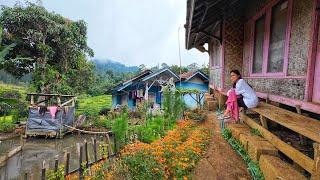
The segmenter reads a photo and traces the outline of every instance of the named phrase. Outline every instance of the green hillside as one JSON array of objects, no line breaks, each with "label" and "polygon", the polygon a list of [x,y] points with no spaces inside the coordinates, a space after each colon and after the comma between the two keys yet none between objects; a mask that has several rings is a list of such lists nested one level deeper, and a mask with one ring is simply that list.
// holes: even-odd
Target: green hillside
[{"label": "green hillside", "polygon": [[0,83],[0,95],[1,95],[5,92],[9,92],[16,91],[20,93],[22,97],[23,100],[25,96],[26,96],[27,92],[27,87],[13,85],[5,84]]}]

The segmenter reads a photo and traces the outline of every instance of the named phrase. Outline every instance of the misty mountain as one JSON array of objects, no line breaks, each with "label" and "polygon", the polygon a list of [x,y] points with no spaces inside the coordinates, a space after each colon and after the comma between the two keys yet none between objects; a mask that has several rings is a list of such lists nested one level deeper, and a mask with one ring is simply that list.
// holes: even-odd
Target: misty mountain
[{"label": "misty mountain", "polygon": [[115,73],[123,73],[136,72],[140,69],[136,66],[127,66],[124,64],[122,64],[122,63],[107,59],[107,60],[94,59],[93,61],[96,67],[97,74],[98,73],[103,73],[109,70],[113,71]]}]

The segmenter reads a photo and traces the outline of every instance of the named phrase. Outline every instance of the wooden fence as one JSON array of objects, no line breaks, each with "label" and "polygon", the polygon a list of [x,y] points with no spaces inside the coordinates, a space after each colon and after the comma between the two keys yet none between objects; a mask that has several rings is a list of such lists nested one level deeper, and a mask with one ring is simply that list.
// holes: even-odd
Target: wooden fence
[{"label": "wooden fence", "polygon": [[[65,152],[64,159],[64,175],[65,177],[72,174],[78,173],[79,180],[80,179],[84,179],[83,175],[84,171],[83,163],[85,163],[85,168],[89,168],[93,165],[102,161],[103,160],[108,159],[110,160],[117,155],[118,149],[116,139],[114,134],[110,133],[113,137],[114,141],[112,142],[110,139],[109,133],[105,135],[105,139],[106,143],[105,143],[107,150],[107,156],[105,157],[104,158],[102,154],[100,159],[98,159],[98,144],[96,138],[92,138],[93,157],[94,157],[92,162],[89,162],[89,156],[88,145],[91,144],[86,141],[86,140],[82,143],[77,143],[78,155],[79,161],[78,168],[73,170],[70,170],[70,162],[71,156],[70,152]],[[45,159],[42,164],[42,167],[40,171],[41,177],[34,177],[29,173],[25,173],[23,179],[25,179],[23,180],[36,179],[46,180],[47,166]],[[57,154],[54,158],[55,160],[53,172],[57,172],[59,167],[59,157]]]}]

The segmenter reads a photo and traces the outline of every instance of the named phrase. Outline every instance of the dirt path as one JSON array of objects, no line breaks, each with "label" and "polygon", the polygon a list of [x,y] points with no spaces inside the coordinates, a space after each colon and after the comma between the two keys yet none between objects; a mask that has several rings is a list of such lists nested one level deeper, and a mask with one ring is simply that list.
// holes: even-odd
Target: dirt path
[{"label": "dirt path", "polygon": [[208,113],[208,119],[206,120],[206,124],[214,129],[214,134],[210,145],[203,159],[201,159],[197,166],[195,170],[193,179],[200,180],[224,180],[251,179],[245,163],[242,159],[231,147],[224,139],[221,134],[220,126],[218,121],[214,113]]}]

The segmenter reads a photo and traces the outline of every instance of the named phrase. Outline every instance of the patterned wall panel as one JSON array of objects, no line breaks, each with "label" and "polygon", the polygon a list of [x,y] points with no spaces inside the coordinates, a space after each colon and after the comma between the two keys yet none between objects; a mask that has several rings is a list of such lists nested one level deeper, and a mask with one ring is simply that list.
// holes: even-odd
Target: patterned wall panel
[{"label": "patterned wall panel", "polygon": [[254,87],[254,90],[259,92],[277,95],[283,96],[295,99],[302,100],[304,99],[304,89],[306,82],[303,78],[302,80],[296,79],[246,79],[247,82]]},{"label": "patterned wall panel", "polygon": [[229,72],[234,69],[242,70],[243,54],[243,36],[244,38],[243,29],[243,19],[242,8],[238,5],[239,6],[235,5],[237,6],[232,7],[226,18],[224,26],[224,53],[224,77],[225,87],[223,87],[229,89],[232,85]]},{"label": "patterned wall panel", "polygon": [[307,69],[308,53],[310,41],[310,34],[312,27],[312,12],[313,0],[294,0],[293,8],[292,21],[292,26],[290,43],[288,71],[288,75],[295,76],[302,76],[306,75]]}]

